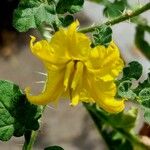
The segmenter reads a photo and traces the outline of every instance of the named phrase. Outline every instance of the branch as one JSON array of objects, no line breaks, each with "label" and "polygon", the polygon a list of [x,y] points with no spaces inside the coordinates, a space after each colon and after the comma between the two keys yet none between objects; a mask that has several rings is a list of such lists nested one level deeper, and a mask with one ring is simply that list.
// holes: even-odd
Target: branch
[{"label": "branch", "polygon": [[85,33],[94,31],[96,27],[97,28],[98,28],[104,25],[114,25],[116,24],[132,18],[139,15],[140,14],[150,9],[150,3],[148,3],[139,8],[135,10],[130,12],[131,13],[127,12],[124,14],[118,17],[108,21],[102,24],[93,26],[91,27],[84,28],[79,30],[79,32]]}]

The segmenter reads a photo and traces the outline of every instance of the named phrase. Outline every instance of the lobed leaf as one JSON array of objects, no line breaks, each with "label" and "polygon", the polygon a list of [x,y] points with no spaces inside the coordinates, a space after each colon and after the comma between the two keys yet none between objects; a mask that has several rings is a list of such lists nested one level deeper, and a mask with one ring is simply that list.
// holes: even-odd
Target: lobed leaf
[{"label": "lobed leaf", "polygon": [[141,91],[145,88],[150,88],[150,73],[148,73],[148,78],[141,83],[140,81],[139,84],[137,88],[135,89],[134,90],[135,93],[137,94],[141,93],[139,92]]},{"label": "lobed leaf", "polygon": [[41,107],[35,106],[36,105],[31,105],[26,99],[25,95],[23,95],[21,90],[20,90],[18,86],[11,82],[3,80],[0,80],[0,140],[5,141],[9,140],[13,135],[16,136],[22,136],[25,132],[27,130],[37,130],[39,127],[38,119],[41,117],[42,110]]},{"label": "lobed leaf", "polygon": [[138,80],[141,76],[143,71],[143,68],[141,64],[140,63],[136,61],[133,61],[129,63],[128,66],[123,69],[123,78],[134,79]]},{"label": "lobed leaf", "polygon": [[117,90],[117,92],[118,96],[119,96],[126,99],[134,100],[136,97],[136,95],[131,88],[132,84],[133,83],[129,80],[126,80],[122,82],[118,85]]},{"label": "lobed leaf", "polygon": [[144,118],[147,123],[150,123],[150,107],[149,109],[147,108],[142,109],[144,110]]},{"label": "lobed leaf", "polygon": [[72,14],[77,12],[81,10],[83,6],[84,2],[84,0],[59,0],[59,1],[56,7],[56,12],[59,14],[63,14],[67,12],[71,13]]},{"label": "lobed leaf", "polygon": [[139,94],[139,99],[140,97],[141,101],[145,101],[150,99],[150,88],[145,88],[141,90]]},{"label": "lobed leaf", "polygon": [[16,29],[21,32],[24,32],[30,29],[31,28],[39,28],[42,24],[43,23],[49,24],[49,25],[53,24],[56,19],[55,12],[55,6],[53,2],[54,1],[49,0],[45,1],[37,0],[21,0],[18,7],[14,12],[13,24]]},{"label": "lobed leaf", "polygon": [[[71,15],[67,15],[64,13],[74,13],[80,11],[83,5],[84,1],[85,0],[21,0],[19,4],[17,9],[14,11],[13,20],[13,24],[16,29],[20,32],[25,32],[32,28],[40,28],[44,23],[44,25],[48,25],[53,28],[59,30],[57,29],[61,26],[65,27],[70,24],[73,20],[73,18]],[[62,14],[64,15],[59,15]]]},{"label": "lobed leaf", "polygon": [[105,16],[109,18],[109,17],[112,18],[120,16],[123,12],[128,6],[127,0],[116,0],[113,2],[108,1],[103,4],[105,4],[105,8],[103,12]]},{"label": "lobed leaf", "polygon": [[99,45],[104,45],[106,48],[108,46],[112,39],[112,30],[109,26],[105,25],[101,26],[103,27],[98,28],[97,27],[93,33],[93,38],[94,42],[93,40],[93,46],[92,44],[93,47]]},{"label": "lobed leaf", "polygon": [[64,17],[60,17],[59,19],[60,21],[60,25],[59,26],[67,27],[68,26],[74,21],[74,17],[72,15],[68,15]]},{"label": "lobed leaf", "polygon": [[150,27],[148,26],[147,25],[145,29],[142,25],[138,25],[136,28],[135,41],[135,45],[136,43],[137,49],[138,47],[140,51],[141,50],[142,53],[149,59],[150,59],[150,43],[149,45],[148,41],[145,40],[145,34],[147,30],[149,34],[150,32]]},{"label": "lobed leaf", "polygon": [[123,69],[123,74],[122,78],[116,81],[117,88],[117,92],[116,97],[121,98],[119,97],[127,99],[134,100],[138,97],[136,96],[140,93],[136,93],[136,92],[135,88],[132,87],[133,83],[132,84],[133,80],[138,80],[141,76],[143,71],[143,67],[142,66],[139,62],[135,61],[133,61],[129,63],[128,66]]}]

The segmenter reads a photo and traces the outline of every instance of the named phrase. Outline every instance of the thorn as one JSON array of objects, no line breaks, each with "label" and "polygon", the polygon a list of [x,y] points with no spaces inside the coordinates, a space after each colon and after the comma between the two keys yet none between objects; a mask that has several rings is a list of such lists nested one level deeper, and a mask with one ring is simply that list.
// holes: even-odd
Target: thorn
[{"label": "thorn", "polygon": [[126,7],[122,13],[124,15],[126,15],[131,16],[133,12],[131,9],[128,9]]},{"label": "thorn", "polygon": [[106,14],[109,16],[107,17],[110,21],[111,19],[111,18],[109,14],[110,13]]},{"label": "thorn", "polygon": [[141,9],[142,5],[140,1],[140,0],[138,0],[138,4]]},{"label": "thorn", "polygon": [[35,71],[35,73],[42,75],[47,76],[47,73],[46,73]]},{"label": "thorn", "polygon": [[41,84],[42,83],[43,84],[46,82],[44,81],[37,81],[34,83]]},{"label": "thorn", "polygon": [[122,13],[122,15],[125,15],[127,10],[126,6]]},{"label": "thorn", "polygon": [[131,20],[130,18],[126,21],[130,24],[131,24]]},{"label": "thorn", "polygon": [[119,10],[117,10],[121,13],[119,14],[123,14],[123,12]]},{"label": "thorn", "polygon": [[133,12],[132,10],[128,9],[127,11],[126,9],[126,14],[129,16],[131,16]]},{"label": "thorn", "polygon": [[53,110],[57,110],[51,106],[47,105],[46,104],[47,107]]},{"label": "thorn", "polygon": [[53,31],[52,28],[48,27],[45,27],[45,30],[52,32]]}]

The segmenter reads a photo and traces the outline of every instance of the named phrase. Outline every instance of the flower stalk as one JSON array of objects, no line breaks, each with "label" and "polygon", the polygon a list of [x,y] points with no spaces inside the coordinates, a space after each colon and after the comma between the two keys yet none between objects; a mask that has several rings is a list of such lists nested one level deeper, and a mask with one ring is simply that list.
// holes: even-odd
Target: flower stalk
[{"label": "flower stalk", "polygon": [[[32,150],[32,148],[34,144],[38,134],[38,130],[34,131],[30,131],[30,133],[27,133],[26,131],[25,137],[25,141],[23,147],[23,149],[21,150]],[[29,134],[29,139],[28,139],[26,134]]]}]

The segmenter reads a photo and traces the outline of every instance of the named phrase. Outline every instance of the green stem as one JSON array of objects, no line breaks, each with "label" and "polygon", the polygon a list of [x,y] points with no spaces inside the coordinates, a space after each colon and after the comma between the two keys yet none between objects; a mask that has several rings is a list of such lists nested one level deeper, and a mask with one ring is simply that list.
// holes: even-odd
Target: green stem
[{"label": "green stem", "polygon": [[109,20],[106,22],[102,24],[93,26],[92,27],[82,28],[84,29],[79,29],[79,32],[85,33],[94,31],[96,27],[97,28],[98,28],[104,25],[114,25],[116,24],[132,18],[139,15],[140,14],[150,9],[150,3],[148,3],[139,8],[130,12],[125,12],[127,13],[123,14],[120,16],[111,20]]},{"label": "green stem", "polygon": [[[32,150],[32,148],[36,140],[38,133],[39,130],[33,131],[34,130],[30,131],[26,131],[24,135],[25,139],[25,140],[22,150]],[[44,111],[46,107],[46,105],[42,107],[42,114],[43,114]],[[41,119],[40,117],[39,121]],[[41,118],[42,116],[41,114]]]},{"label": "green stem", "polygon": [[[95,124],[99,132],[102,136],[106,143],[107,144],[109,139],[108,138],[108,133],[106,133],[103,129],[103,124],[107,123],[108,124],[116,131],[123,135],[127,140],[131,142],[133,147],[137,150],[148,150],[149,148],[149,147],[143,144],[137,136],[132,134],[132,133],[126,131],[126,130],[119,128],[116,127],[111,124],[110,125],[109,118],[101,111],[97,111],[96,109],[92,109],[90,105],[84,104],[84,105],[86,109],[89,113]],[[107,145],[109,149],[111,150],[112,146],[108,144],[109,145]]]},{"label": "green stem", "polygon": [[32,150],[32,148],[36,139],[36,138],[38,134],[38,130],[36,131],[31,131],[31,133],[29,141],[27,140],[25,140],[23,147],[23,149],[21,150]]}]

